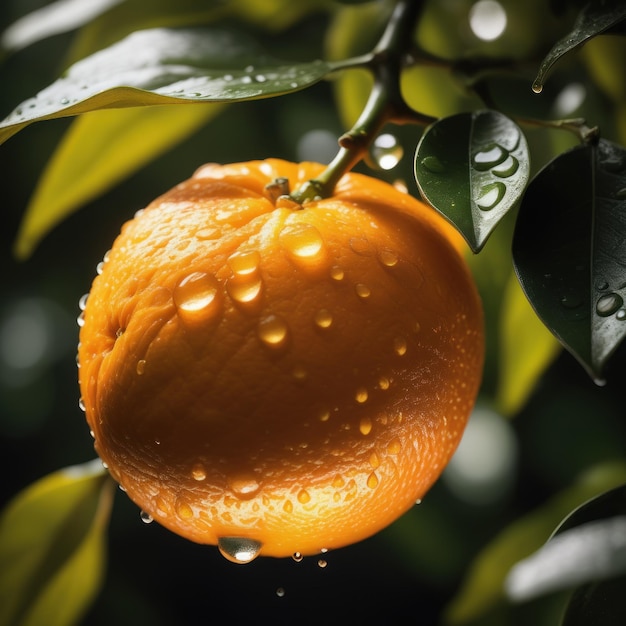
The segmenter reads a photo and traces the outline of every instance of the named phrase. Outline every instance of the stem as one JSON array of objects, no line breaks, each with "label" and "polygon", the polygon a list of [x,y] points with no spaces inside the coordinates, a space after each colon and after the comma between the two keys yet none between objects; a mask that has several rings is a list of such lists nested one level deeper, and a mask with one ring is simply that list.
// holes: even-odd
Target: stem
[{"label": "stem", "polygon": [[292,199],[301,204],[314,199],[331,195],[335,186],[341,177],[355,166],[365,155],[372,141],[386,123],[392,122],[397,124],[412,123],[427,125],[435,119],[413,111],[405,102],[400,91],[400,74],[406,52],[410,49],[413,29],[423,4],[418,0],[399,0],[379,41],[371,54],[367,56],[367,66],[374,74],[374,84],[366,105],[353,128],[339,138],[340,149],[335,157],[318,178],[309,181],[291,194]]}]

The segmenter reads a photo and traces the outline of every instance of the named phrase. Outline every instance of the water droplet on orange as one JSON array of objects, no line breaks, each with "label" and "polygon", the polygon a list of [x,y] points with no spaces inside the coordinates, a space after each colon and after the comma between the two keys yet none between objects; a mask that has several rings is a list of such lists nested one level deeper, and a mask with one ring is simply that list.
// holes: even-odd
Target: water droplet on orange
[{"label": "water droplet on orange", "polygon": [[388,249],[383,249],[379,251],[379,257],[380,261],[384,266],[389,267],[393,267],[397,264],[399,259],[397,254],[395,251]]},{"label": "water droplet on orange", "polygon": [[202,463],[196,463],[192,468],[191,474],[193,479],[197,481],[202,481],[206,479],[206,471]]},{"label": "water droplet on orange", "polygon": [[372,452],[369,459],[370,465],[373,469],[375,469],[379,467],[381,462],[379,456],[377,452]]},{"label": "water droplet on orange", "polygon": [[311,501],[311,497],[308,491],[304,489],[303,489],[298,492],[297,497],[298,501],[302,504],[305,504]]},{"label": "water droplet on orange", "polygon": [[344,271],[341,267],[337,266],[333,266],[330,271],[331,277],[334,280],[339,281],[343,280],[345,275]]},{"label": "water droplet on orange", "polygon": [[192,319],[198,316],[204,317],[208,314],[215,313],[218,301],[219,285],[214,277],[203,272],[194,272],[181,280],[174,289],[173,294],[173,301],[179,314],[186,319]]},{"label": "water droplet on orange", "polygon": [[242,537],[220,537],[218,540],[218,548],[221,554],[228,560],[232,562],[241,564],[248,563],[255,559],[258,555],[262,546],[260,542],[253,539]]},{"label": "water droplet on orange", "polygon": [[250,304],[260,297],[262,290],[262,280],[249,277],[242,278],[237,275],[227,281],[226,286],[228,292],[231,298],[235,301],[242,304]]},{"label": "water droplet on orange", "polygon": [[382,390],[388,390],[390,386],[390,382],[389,378],[382,376],[379,379],[378,384],[378,388]]},{"label": "water droplet on orange", "polygon": [[260,485],[259,483],[253,475],[244,474],[236,476],[230,477],[228,481],[229,486],[236,496],[243,499],[249,498],[253,496],[259,491]]},{"label": "water droplet on orange", "polygon": [[277,348],[285,345],[288,337],[288,327],[285,321],[278,316],[272,314],[261,319],[258,324],[257,333],[260,340],[268,347]]},{"label": "water droplet on orange", "polygon": [[394,339],[394,350],[397,355],[401,356],[407,353],[407,343],[404,337],[399,336]]},{"label": "water droplet on orange", "polygon": [[390,441],[387,447],[387,452],[390,454],[395,455],[399,453],[402,447],[401,442],[397,439],[392,439],[394,440]]},{"label": "water droplet on orange", "polygon": [[146,360],[144,359],[139,359],[141,360],[137,361],[136,367],[136,371],[137,375],[143,375],[145,371],[146,364]]},{"label": "water droplet on orange", "polygon": [[371,292],[370,288],[366,285],[362,283],[357,283],[355,286],[355,290],[357,295],[361,298],[364,299],[368,298],[371,294]]},{"label": "water droplet on orange", "polygon": [[367,435],[371,432],[373,424],[372,423],[371,419],[367,418],[363,418],[360,422],[359,427],[359,429],[362,435]]},{"label": "water droplet on orange", "polygon": [[368,477],[366,483],[367,481],[367,486],[372,489],[376,488],[378,486],[379,482],[378,476],[377,476],[375,472],[372,472]]},{"label": "water droplet on orange", "polygon": [[241,250],[232,254],[227,260],[229,266],[233,273],[243,276],[250,275],[257,271],[258,271],[261,257],[257,250]]},{"label": "water droplet on orange", "polygon": [[291,514],[293,511],[293,505],[291,501],[290,500],[286,500],[283,506],[283,509],[286,513]]},{"label": "water droplet on orange", "polygon": [[304,223],[300,223],[286,226],[279,234],[279,240],[287,252],[293,257],[301,260],[312,259],[320,255],[324,248],[324,242],[322,236],[316,227],[312,225]]},{"label": "water droplet on orange", "polygon": [[326,309],[320,309],[315,315],[314,321],[316,325],[320,328],[324,329],[328,328],[332,325],[333,319],[332,314]]},{"label": "water droplet on orange", "polygon": [[176,511],[179,517],[183,519],[189,519],[193,517],[193,511],[190,505],[182,498],[178,498],[175,505]]},{"label": "water droplet on orange", "polygon": [[368,392],[366,388],[362,387],[356,390],[355,399],[358,403],[364,403],[367,401],[368,397]]},{"label": "water droplet on orange", "polygon": [[330,417],[330,411],[329,411],[325,409],[319,412],[319,420],[323,422],[328,421]]},{"label": "water droplet on orange", "polygon": [[370,243],[367,238],[363,237],[352,237],[349,241],[350,248],[357,254],[363,256],[370,256],[372,253],[372,247]]}]

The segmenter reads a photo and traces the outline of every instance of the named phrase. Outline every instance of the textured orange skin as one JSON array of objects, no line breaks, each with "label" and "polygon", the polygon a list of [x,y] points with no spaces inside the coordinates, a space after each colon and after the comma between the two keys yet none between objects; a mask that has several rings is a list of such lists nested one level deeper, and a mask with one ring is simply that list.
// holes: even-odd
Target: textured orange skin
[{"label": "textured orange skin", "polygon": [[[306,204],[302,211],[283,198],[274,204],[264,186],[280,176],[288,179],[292,189],[321,173],[321,165],[268,160],[223,166],[206,165],[124,225],[91,289],[80,334],[79,377],[81,393],[98,454],[135,503],[165,527],[193,541],[215,545],[220,537],[247,537],[263,544],[259,554],[279,557],[320,552],[362,540],[390,524],[421,498],[441,473],[459,442],[480,385],[484,345],[482,310],[474,284],[447,225],[422,203],[378,180],[353,173],[343,176],[332,197]],[[194,311],[178,309],[199,284],[209,304]],[[274,324],[276,345],[266,345],[259,337]],[[177,286],[193,273],[192,282]]]}]

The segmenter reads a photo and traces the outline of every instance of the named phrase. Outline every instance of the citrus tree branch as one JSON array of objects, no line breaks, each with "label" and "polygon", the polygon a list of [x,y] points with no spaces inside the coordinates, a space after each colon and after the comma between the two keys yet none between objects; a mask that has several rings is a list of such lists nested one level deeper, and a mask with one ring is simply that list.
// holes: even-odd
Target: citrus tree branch
[{"label": "citrus tree branch", "polygon": [[422,8],[422,2],[415,0],[399,0],[379,41],[371,54],[359,58],[359,66],[368,68],[374,76],[374,84],[366,105],[353,128],[339,138],[340,149],[335,157],[318,178],[309,181],[291,194],[292,199],[301,204],[319,197],[325,197],[331,194],[336,184],[343,174],[353,168],[365,155],[375,137],[386,123],[394,123],[399,124],[412,123],[424,125],[430,124],[435,119],[412,110],[405,102],[400,91],[400,74],[406,56],[412,45],[412,33]]}]

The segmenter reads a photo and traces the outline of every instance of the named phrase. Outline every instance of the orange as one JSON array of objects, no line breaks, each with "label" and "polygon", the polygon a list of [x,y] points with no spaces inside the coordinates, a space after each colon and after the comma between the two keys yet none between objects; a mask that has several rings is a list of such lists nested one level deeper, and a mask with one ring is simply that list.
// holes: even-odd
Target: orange
[{"label": "orange", "polygon": [[429,207],[377,179],[352,173],[343,176],[331,197],[300,205],[265,186],[279,178],[287,179],[293,190],[322,171],[322,165],[268,160],[222,166],[206,165],[126,223],[95,277],[83,314],[79,351],[79,385],[98,454],[131,499],[146,513],[167,528],[195,542],[218,545],[227,558],[244,563],[259,554],[279,557],[319,553],[364,539],[391,523],[426,493],[453,454],[473,406],[481,377],[484,341],[480,300],[462,256],[451,242],[450,230]]}]

